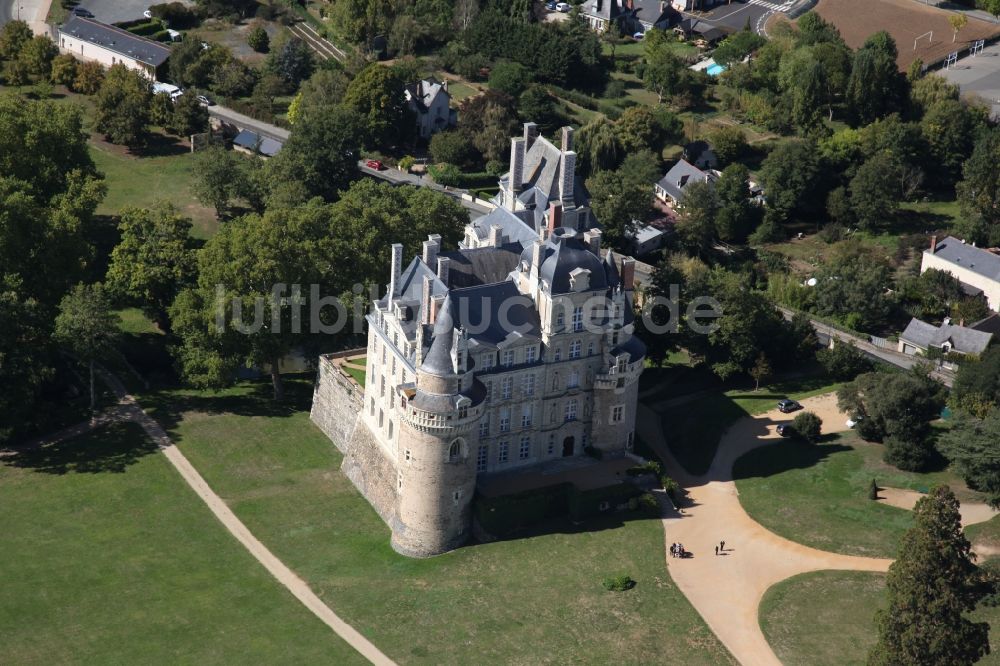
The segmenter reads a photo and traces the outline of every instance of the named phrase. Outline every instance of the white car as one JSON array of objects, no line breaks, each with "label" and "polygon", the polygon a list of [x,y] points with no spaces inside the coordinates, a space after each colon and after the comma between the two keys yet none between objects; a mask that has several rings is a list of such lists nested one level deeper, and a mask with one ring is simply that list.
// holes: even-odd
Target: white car
[{"label": "white car", "polygon": [[850,418],[846,422],[846,427],[853,430],[861,419],[863,418],[859,416],[855,416]]},{"label": "white car", "polygon": [[148,19],[152,19],[153,17],[152,11],[148,9],[143,12],[143,14],[144,18]]},{"label": "white car", "polygon": [[556,10],[563,13],[568,13],[571,9],[571,5],[565,2],[560,2],[556,4]]}]

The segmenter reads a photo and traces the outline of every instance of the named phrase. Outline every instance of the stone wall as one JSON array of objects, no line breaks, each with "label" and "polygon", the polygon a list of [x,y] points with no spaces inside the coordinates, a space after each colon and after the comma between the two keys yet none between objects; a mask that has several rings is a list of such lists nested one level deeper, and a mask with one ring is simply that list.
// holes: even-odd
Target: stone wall
[{"label": "stone wall", "polygon": [[316,384],[310,418],[331,440],[344,456],[341,470],[392,529],[395,520],[397,473],[394,465],[384,454],[370,431],[360,417],[363,406],[363,392],[352,380],[343,374],[333,362],[334,355],[320,357],[318,379]]}]

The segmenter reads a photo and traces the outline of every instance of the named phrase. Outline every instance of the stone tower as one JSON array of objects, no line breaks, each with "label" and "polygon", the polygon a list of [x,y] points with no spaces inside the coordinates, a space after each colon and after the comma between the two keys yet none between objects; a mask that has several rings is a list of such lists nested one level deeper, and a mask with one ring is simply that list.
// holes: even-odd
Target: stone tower
[{"label": "stone tower", "polygon": [[416,374],[415,388],[407,402],[401,422],[400,441],[405,447],[398,462],[399,480],[397,514],[393,525],[392,546],[399,553],[414,557],[425,557],[442,553],[461,545],[470,535],[471,503],[475,490],[476,472],[470,436],[481,414],[485,401],[485,389],[474,378],[468,354],[468,340],[464,331],[454,326],[449,299],[445,298],[435,323],[433,341]]}]

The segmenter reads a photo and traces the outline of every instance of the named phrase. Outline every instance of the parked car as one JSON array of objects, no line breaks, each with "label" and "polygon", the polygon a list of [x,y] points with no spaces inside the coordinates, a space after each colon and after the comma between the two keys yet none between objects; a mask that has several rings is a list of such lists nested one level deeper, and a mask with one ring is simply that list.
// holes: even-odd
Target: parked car
[{"label": "parked car", "polygon": [[79,7],[75,7],[71,12],[76,16],[87,18],[95,18],[95,15],[90,11],[84,8]]},{"label": "parked car", "polygon": [[862,420],[863,416],[858,415],[854,415],[849,418],[846,422],[846,428],[853,429],[857,426],[858,422]]},{"label": "parked car", "polygon": [[555,11],[557,6],[557,2],[554,0],[550,0],[545,4],[545,8],[550,11]]},{"label": "parked car", "polygon": [[784,437],[790,437],[794,436],[794,430],[792,424],[779,424],[776,429],[779,436]]},{"label": "parked car", "polygon": [[143,13],[144,18],[148,19],[152,19],[153,15],[150,9],[146,9]]},{"label": "parked car", "polygon": [[571,9],[571,5],[565,2],[560,2],[556,4],[556,10],[563,13],[568,13]]},{"label": "parked car", "polygon": [[779,410],[783,413],[789,413],[797,410],[802,408],[801,404],[795,401],[786,398],[779,401],[777,405]]},{"label": "parked car", "polygon": [[381,170],[386,169],[384,165],[380,160],[372,159],[368,159],[365,163],[368,168],[380,171]]},{"label": "parked car", "polygon": [[637,41],[642,40],[644,36],[644,32],[637,32],[632,35],[633,39]]},{"label": "parked car", "polygon": [[196,98],[198,102],[202,105],[207,107],[210,106],[214,106],[215,102],[206,96],[204,95],[197,95]]}]

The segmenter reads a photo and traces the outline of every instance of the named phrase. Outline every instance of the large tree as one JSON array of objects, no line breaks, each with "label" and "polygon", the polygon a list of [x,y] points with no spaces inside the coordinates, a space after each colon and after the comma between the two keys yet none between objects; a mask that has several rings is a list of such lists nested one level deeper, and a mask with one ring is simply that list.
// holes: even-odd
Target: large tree
[{"label": "large tree", "polygon": [[994,127],[980,133],[971,155],[965,162],[962,169],[963,180],[958,183],[956,190],[963,217],[960,231],[967,240],[989,245],[1000,245],[1000,169],[996,168],[1000,160],[1000,128]]},{"label": "large tree", "polygon": [[390,147],[411,139],[414,129],[414,118],[405,100],[404,91],[406,81],[392,68],[373,63],[360,72],[348,86],[343,103],[358,116],[364,128],[369,145],[376,147]]},{"label": "large tree", "polygon": [[90,408],[92,412],[96,409],[95,366],[98,361],[106,357],[114,350],[119,334],[120,319],[112,310],[110,300],[100,284],[90,285],[78,285],[59,303],[59,313],[55,320],[55,339],[89,366]]},{"label": "large tree", "polygon": [[150,81],[147,77],[121,64],[111,66],[107,73],[96,98],[97,114],[94,127],[104,134],[109,141],[134,147],[144,143],[149,122],[152,99],[152,90]]},{"label": "large tree", "polygon": [[996,508],[1000,508],[1000,436],[1000,410],[994,408],[981,419],[967,414],[960,414],[953,422],[951,428],[940,437],[938,446],[970,488],[985,494],[990,505]]},{"label": "large tree", "polygon": [[790,141],[779,144],[761,163],[760,176],[764,186],[767,205],[781,219],[786,221],[815,212],[822,205],[817,196],[820,185],[820,166],[815,145],[810,142]]},{"label": "large tree", "polygon": [[895,42],[886,31],[874,33],[855,54],[853,66],[847,88],[848,103],[855,119],[860,124],[866,124],[878,118],[901,109],[907,93],[906,80],[903,74],[898,71],[896,60],[898,54]]},{"label": "large tree", "polygon": [[922,666],[926,664],[972,664],[990,652],[987,622],[971,622],[964,615],[975,610],[978,603],[988,592],[981,573],[975,565],[971,547],[962,530],[958,499],[947,486],[935,486],[927,496],[919,499],[914,509],[914,525],[903,538],[896,561],[890,566],[887,581],[889,605],[875,614],[879,640],[870,653],[868,663],[873,666]]},{"label": "large tree", "polygon": [[894,220],[898,207],[898,167],[894,159],[888,153],[879,153],[863,163],[850,183],[850,200],[854,214],[860,226],[867,230],[875,230],[889,226]]},{"label": "large tree", "polygon": [[994,346],[985,351],[979,359],[961,364],[955,380],[951,397],[951,404],[960,410],[981,418],[995,408],[1000,407],[1000,347]]},{"label": "large tree", "polygon": [[163,203],[152,209],[127,208],[121,212],[119,224],[121,240],[112,252],[106,282],[108,289],[129,299],[148,312],[162,329],[170,327],[166,312],[180,290],[192,284],[196,277],[196,265],[195,243],[190,234],[192,226],[191,220],[180,215],[171,204]]}]

